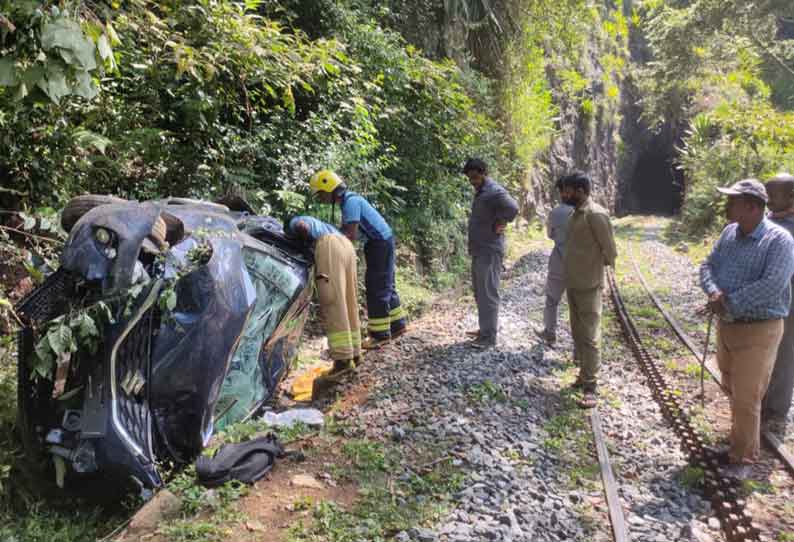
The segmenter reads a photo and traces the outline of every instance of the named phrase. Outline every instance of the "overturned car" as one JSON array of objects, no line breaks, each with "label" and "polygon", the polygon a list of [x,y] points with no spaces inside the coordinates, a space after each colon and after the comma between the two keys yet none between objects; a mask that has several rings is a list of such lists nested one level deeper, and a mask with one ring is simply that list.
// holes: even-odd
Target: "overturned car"
[{"label": "overturned car", "polygon": [[83,196],[73,199],[63,213],[62,224],[70,234],[61,254],[60,267],[16,306],[27,325],[20,334],[18,420],[26,445],[51,459],[59,486],[69,479],[94,476],[132,480],[145,491],[163,484],[157,464],[163,461],[190,462],[201,452],[213,433],[227,425],[253,416],[273,397],[294,358],[308,312],[312,284],[311,255],[285,235],[279,221],[214,203],[174,198],[159,201],[131,202],[107,196]]}]

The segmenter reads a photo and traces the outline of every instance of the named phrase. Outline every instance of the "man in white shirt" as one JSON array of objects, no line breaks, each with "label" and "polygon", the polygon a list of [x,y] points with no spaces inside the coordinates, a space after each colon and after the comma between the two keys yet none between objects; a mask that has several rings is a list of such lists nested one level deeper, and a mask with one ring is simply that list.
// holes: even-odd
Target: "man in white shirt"
[{"label": "man in white shirt", "polygon": [[[555,344],[559,304],[565,291],[563,259],[568,230],[568,222],[574,210],[573,206],[561,202],[549,213],[546,226],[547,236],[554,241],[554,247],[549,258],[546,286],[546,300],[544,312],[544,327],[535,329],[535,333],[550,346]],[[562,189],[562,178],[555,183],[558,194]]]}]

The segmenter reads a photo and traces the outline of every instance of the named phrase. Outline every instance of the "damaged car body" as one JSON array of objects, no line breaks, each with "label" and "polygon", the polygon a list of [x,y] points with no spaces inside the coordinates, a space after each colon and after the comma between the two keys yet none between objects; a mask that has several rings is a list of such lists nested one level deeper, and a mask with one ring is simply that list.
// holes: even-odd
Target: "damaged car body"
[{"label": "damaged car body", "polygon": [[[215,431],[255,415],[274,395],[296,354],[310,304],[312,283],[311,255],[285,236],[280,223],[272,218],[247,214],[216,204],[175,198],[141,203],[95,198],[66,207],[62,221],[70,233],[61,255],[60,268],[17,305],[17,311],[29,324],[21,331],[19,365],[19,420],[25,443],[45,452],[53,462],[59,486],[66,477],[95,476],[132,480],[145,491],[163,484],[157,465],[161,461],[190,462],[199,454]],[[96,335],[93,349],[77,341],[71,351],[51,337],[53,326],[69,327],[66,318],[85,318],[86,311],[105,316],[93,318],[85,334]],[[37,374],[34,369],[49,348],[54,351],[55,361],[51,374]]]}]

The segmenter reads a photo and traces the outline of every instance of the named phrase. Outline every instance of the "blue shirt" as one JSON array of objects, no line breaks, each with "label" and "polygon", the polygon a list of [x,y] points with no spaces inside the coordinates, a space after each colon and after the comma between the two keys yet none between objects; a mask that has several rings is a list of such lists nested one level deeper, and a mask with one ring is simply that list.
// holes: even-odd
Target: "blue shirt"
[{"label": "blue shirt", "polygon": [[709,295],[720,291],[724,292],[728,314],[726,320],[764,320],[785,318],[789,313],[791,290],[790,282],[794,271],[794,240],[788,232],[765,217],[750,235],[743,235],[735,222],[727,226],[714,246],[711,253],[700,269],[701,287]]},{"label": "blue shirt", "polygon": [[369,240],[387,240],[391,239],[393,234],[390,227],[382,216],[365,198],[354,192],[347,190],[342,197],[341,209],[342,215],[342,224],[347,224],[359,223],[359,230],[365,243]]},{"label": "blue shirt", "polygon": [[303,215],[292,218],[289,223],[289,228],[294,234],[295,230],[295,224],[299,221],[305,222],[309,227],[309,237],[312,242],[316,241],[324,235],[333,234],[342,234],[337,228],[332,225],[310,216]]}]

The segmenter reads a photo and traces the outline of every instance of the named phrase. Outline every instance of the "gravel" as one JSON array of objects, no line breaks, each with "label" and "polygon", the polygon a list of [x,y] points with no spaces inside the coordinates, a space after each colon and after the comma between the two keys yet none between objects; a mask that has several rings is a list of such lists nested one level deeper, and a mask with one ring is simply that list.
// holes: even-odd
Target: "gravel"
[{"label": "gravel", "polygon": [[[413,324],[411,334],[366,360],[360,371],[363,381],[371,382],[366,402],[350,408],[347,416],[368,437],[448,454],[467,476],[454,498],[454,506],[434,529],[413,529],[396,534],[395,540],[448,541],[605,541],[613,539],[599,476],[594,483],[573,484],[568,462],[554,449],[544,445],[549,436],[545,429],[550,419],[561,412],[562,363],[572,348],[567,328],[567,307],[562,306],[557,349],[549,349],[538,343],[532,330],[542,319],[547,251],[535,250],[520,260],[503,283],[498,348],[477,352],[464,345],[464,330],[476,328],[476,314],[469,295],[450,301]],[[688,540],[721,540],[722,533],[709,529],[709,505],[677,480],[686,465],[671,430],[667,428],[628,352],[608,351],[603,368],[602,418],[632,540],[653,542]],[[594,463],[592,445],[585,459]]]}]

